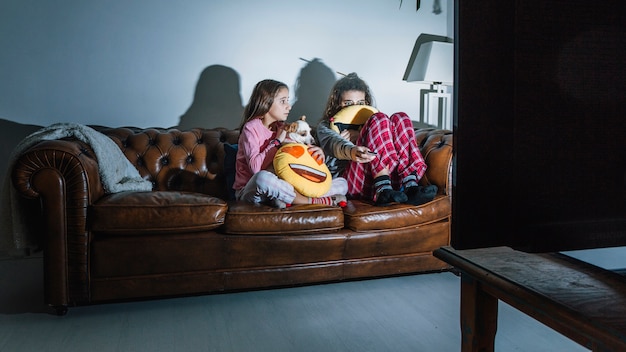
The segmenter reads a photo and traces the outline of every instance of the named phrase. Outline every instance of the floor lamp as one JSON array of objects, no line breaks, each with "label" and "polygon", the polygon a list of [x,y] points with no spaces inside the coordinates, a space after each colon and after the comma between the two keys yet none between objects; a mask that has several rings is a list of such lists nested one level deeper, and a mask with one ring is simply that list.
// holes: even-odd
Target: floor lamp
[{"label": "floor lamp", "polygon": [[[446,129],[452,129],[452,99],[451,94],[447,92],[445,87],[453,85],[453,43],[444,37],[421,35],[416,42],[403,79],[408,82],[426,83],[431,85],[431,89],[426,94],[422,107],[423,115],[427,124]],[[433,38],[442,38],[445,40],[433,40]]]}]

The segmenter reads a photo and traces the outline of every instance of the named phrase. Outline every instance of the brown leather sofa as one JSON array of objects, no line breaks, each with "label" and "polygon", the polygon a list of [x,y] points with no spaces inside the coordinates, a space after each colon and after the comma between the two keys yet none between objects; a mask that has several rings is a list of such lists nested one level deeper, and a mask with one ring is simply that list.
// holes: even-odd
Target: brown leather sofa
[{"label": "brown leather sofa", "polygon": [[432,255],[433,250],[449,244],[451,213],[451,184],[452,132],[434,129],[416,129],[416,137],[428,167],[422,183],[438,185],[439,193],[433,201],[420,206],[397,204],[381,207],[359,201],[349,201],[345,208],[316,205],[293,206],[286,209],[229,201],[224,172],[225,143],[237,143],[238,131],[219,128],[181,131],[174,129],[114,128],[91,126],[113,139],[144,178],[153,182],[153,191],[105,194],[98,171],[99,166],[89,145],[71,138],[39,142],[20,155],[12,171],[12,180],[22,197],[20,204],[31,226],[35,226],[44,252],[45,303],[54,308],[57,314],[65,314],[70,306],[125,300],[200,294],[287,286],[447,270],[449,266]]}]

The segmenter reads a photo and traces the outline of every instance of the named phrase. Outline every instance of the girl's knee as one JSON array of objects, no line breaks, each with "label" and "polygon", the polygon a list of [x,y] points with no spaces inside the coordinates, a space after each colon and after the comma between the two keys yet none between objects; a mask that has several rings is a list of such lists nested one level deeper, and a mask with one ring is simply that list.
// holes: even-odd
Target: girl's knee
[{"label": "girl's knee", "polygon": [[277,177],[272,173],[271,172],[264,170],[260,170],[256,175],[256,180],[257,184],[261,184],[261,185],[270,183],[273,179]]},{"label": "girl's knee", "polygon": [[391,121],[395,124],[396,123],[405,123],[407,122],[411,124],[412,126],[412,121],[408,115],[406,113],[402,112],[396,112],[390,116]]},{"label": "girl's knee", "polygon": [[380,111],[379,111],[375,113],[367,120],[370,121],[370,120],[372,121],[389,120],[389,116],[384,113]]},{"label": "girl's knee", "polygon": [[391,121],[389,117],[385,114],[384,113],[379,111],[380,112],[375,113],[367,120],[364,128],[369,131],[369,130],[384,129],[389,128],[390,125],[391,127]]}]

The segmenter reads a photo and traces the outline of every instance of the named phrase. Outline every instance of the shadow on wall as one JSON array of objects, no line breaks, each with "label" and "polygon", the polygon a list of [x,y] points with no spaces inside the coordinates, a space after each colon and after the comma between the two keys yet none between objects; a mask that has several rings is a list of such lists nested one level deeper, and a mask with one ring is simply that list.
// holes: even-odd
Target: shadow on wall
[{"label": "shadow on wall", "polygon": [[237,128],[240,124],[243,112],[242,100],[240,94],[240,81],[239,74],[232,68],[220,65],[212,65],[205,68],[201,73],[197,83],[193,100],[191,105],[188,109],[180,118],[179,125],[174,127],[183,130],[198,127],[204,128],[223,127],[231,129]]},{"label": "shadow on wall", "polygon": [[32,133],[42,128],[42,126],[22,124],[4,119],[0,119],[0,173],[1,171],[0,185],[3,185],[5,177],[8,177],[7,172],[9,165],[11,154],[17,145],[26,137]]},{"label": "shadow on wall", "polygon": [[[221,65],[212,65],[205,68],[200,75],[196,87],[192,103],[186,112],[180,117],[179,124],[173,127],[183,130],[196,127],[206,128],[223,127],[231,129],[235,129],[239,127],[244,109],[240,92],[240,78],[237,72],[229,67]],[[291,111],[289,120],[293,121],[299,119],[303,115],[307,116],[307,121],[312,125],[316,125],[322,115],[328,96],[336,78],[332,70],[322,63],[320,59],[316,58],[308,62],[301,70],[295,86],[295,102]]]},{"label": "shadow on wall", "polygon": [[[239,127],[243,112],[242,100],[240,94],[240,78],[238,73],[230,67],[219,65],[212,65],[205,68],[201,73],[197,83],[193,101],[189,108],[180,118],[179,125],[173,127],[183,130],[196,127],[206,128],[223,127],[230,129],[235,129]],[[331,89],[336,80],[334,72],[319,59],[315,58],[307,63],[300,71],[295,87],[295,100],[288,120],[294,121],[305,115],[310,125],[315,126],[322,116],[327,99]],[[0,174],[0,181],[4,181],[10,161],[10,156],[15,147],[27,136],[44,126],[22,124],[0,118]]]},{"label": "shadow on wall", "polygon": [[319,59],[316,58],[311,61],[307,61],[307,63],[301,70],[295,86],[295,101],[289,116],[289,121],[294,121],[298,119],[303,115],[307,117],[307,122],[312,126],[316,126],[322,116],[331,90],[336,80],[334,72]]}]

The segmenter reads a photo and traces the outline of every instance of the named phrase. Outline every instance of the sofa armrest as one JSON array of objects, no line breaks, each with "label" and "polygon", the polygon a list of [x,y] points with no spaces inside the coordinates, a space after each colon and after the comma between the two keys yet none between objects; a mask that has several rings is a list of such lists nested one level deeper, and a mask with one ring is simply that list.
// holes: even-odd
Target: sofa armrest
[{"label": "sofa armrest", "polygon": [[428,168],[420,181],[421,184],[433,184],[437,186],[439,194],[451,196],[452,192],[452,166],[453,144],[453,135],[451,131],[447,130],[427,128],[429,129],[419,129],[415,131],[417,142]]},{"label": "sofa armrest", "polygon": [[94,154],[90,147],[84,143],[73,139],[42,141],[27,149],[15,160],[11,174],[13,184],[18,194],[26,198],[33,199],[39,204],[39,209],[21,209],[23,221],[38,224],[45,232],[36,234],[40,246],[44,251],[45,270],[44,274],[45,302],[53,307],[60,307],[77,302],[88,301],[88,270],[89,234],[87,230],[87,212],[90,205],[105,194],[100,179],[98,164]]}]

